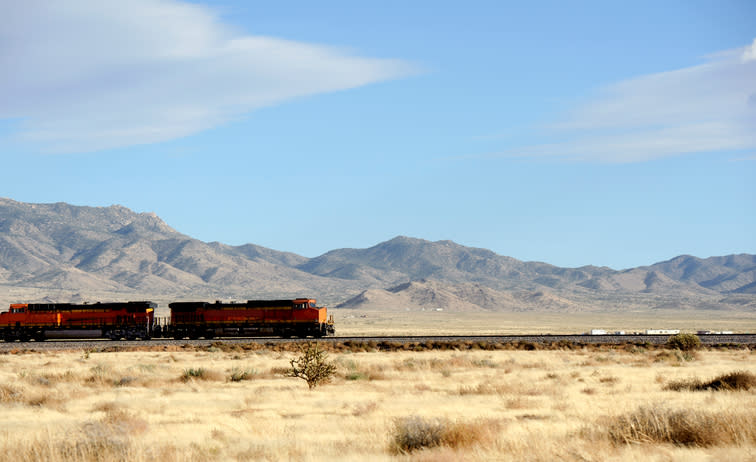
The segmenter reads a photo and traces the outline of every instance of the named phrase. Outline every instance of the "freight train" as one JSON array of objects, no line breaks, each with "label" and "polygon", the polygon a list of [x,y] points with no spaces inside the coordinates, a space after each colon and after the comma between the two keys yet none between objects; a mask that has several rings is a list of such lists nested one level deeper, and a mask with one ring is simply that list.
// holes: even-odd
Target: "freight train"
[{"label": "freight train", "polygon": [[5,341],[20,341],[71,338],[102,338],[116,340],[124,339],[129,340],[158,338],[193,339],[199,338],[268,336],[293,337],[321,337],[335,334],[333,318],[328,316],[326,307],[317,307],[315,299],[300,298],[288,300],[250,300],[246,302],[177,302],[169,304],[170,318],[155,318],[156,303],[148,301],[138,301],[111,303],[76,304],[64,303],[36,304],[11,304],[9,310],[0,313],[0,334]]}]

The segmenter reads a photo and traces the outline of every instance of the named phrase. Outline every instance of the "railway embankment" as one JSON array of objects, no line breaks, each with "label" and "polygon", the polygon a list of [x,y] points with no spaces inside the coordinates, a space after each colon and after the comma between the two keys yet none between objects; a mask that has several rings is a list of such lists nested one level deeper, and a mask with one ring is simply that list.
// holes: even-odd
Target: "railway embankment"
[{"label": "railway embankment", "polygon": [[[335,350],[389,351],[398,350],[435,350],[508,349],[519,350],[542,349],[568,349],[607,346],[663,347],[669,338],[669,335],[510,335],[458,336],[381,336],[359,337],[330,337],[316,340]],[[264,337],[251,338],[225,338],[209,340],[202,339],[196,340],[155,339],[147,341],[75,340],[62,340],[22,342],[0,342],[0,354],[73,350],[97,352],[114,351],[168,351],[213,349],[230,351],[260,349],[288,350],[298,348],[299,343],[313,341],[313,339],[287,339]],[[756,348],[756,334],[711,334],[699,336],[703,346],[710,348]]]}]

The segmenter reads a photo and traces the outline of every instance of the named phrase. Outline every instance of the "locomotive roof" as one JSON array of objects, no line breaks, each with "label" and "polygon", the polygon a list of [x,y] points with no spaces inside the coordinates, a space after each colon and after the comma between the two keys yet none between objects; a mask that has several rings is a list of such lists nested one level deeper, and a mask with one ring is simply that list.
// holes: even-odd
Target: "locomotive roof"
[{"label": "locomotive roof", "polygon": [[33,303],[25,304],[30,311],[52,311],[85,310],[103,310],[140,309],[157,308],[157,304],[149,301],[130,301],[128,302],[105,302],[107,303],[98,302],[90,304],[86,303],[82,304],[62,303]]},{"label": "locomotive roof", "polygon": [[268,307],[290,307],[296,302],[300,302],[302,303],[311,299],[290,299],[282,300],[249,300],[245,302],[224,302],[220,301],[210,302],[199,301],[179,302],[174,302],[169,304],[170,309],[183,310],[194,310],[203,307],[213,307],[217,308],[226,307],[247,307],[251,308]]}]

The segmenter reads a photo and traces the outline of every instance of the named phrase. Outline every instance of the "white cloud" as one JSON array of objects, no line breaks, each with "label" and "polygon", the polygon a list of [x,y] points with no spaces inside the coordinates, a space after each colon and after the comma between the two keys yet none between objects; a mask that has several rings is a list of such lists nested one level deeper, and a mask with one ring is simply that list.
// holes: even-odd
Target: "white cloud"
[{"label": "white cloud", "polygon": [[0,0],[0,119],[20,119],[18,138],[54,152],[90,151],[169,140],[216,126],[246,112],[301,96],[352,88],[414,73],[412,66],[402,61],[357,57],[336,48],[261,36],[246,36],[221,22],[211,9],[174,0],[130,0],[126,2],[104,2],[100,0],[49,1],[45,0]]},{"label": "white cloud", "polygon": [[751,45],[746,47],[741,57],[744,63],[745,62],[755,60],[756,60],[756,40],[755,38]]},{"label": "white cloud", "polygon": [[541,134],[558,140],[549,144],[528,146],[518,149],[510,149],[502,154],[509,156],[539,156],[588,161],[617,162],[633,162],[693,153],[735,151],[756,149],[756,39],[753,44],[738,50],[729,50],[708,57],[703,64],[677,70],[641,76],[605,87],[571,111],[561,120],[541,130]]}]

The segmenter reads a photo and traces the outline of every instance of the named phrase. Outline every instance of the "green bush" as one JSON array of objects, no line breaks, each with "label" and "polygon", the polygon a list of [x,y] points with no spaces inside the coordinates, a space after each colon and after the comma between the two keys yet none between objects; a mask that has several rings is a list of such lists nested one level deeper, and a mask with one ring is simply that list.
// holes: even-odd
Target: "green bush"
[{"label": "green bush", "polygon": [[701,346],[701,342],[699,337],[694,334],[689,334],[681,333],[672,336],[668,338],[666,345],[670,348],[677,349],[683,351],[691,351],[699,349]]},{"label": "green bush", "polygon": [[185,381],[195,378],[202,379],[206,374],[206,370],[203,368],[188,368],[190,369],[185,369],[181,378]]}]

